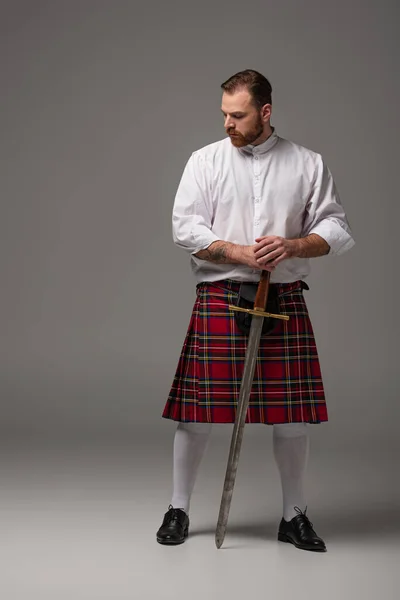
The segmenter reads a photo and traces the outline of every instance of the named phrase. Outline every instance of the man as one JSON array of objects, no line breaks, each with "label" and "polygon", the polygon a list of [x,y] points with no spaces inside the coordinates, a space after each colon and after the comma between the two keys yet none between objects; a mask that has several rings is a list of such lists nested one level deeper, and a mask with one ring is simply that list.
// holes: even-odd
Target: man
[{"label": "man", "polygon": [[173,210],[173,241],[191,255],[191,265],[197,284],[197,296],[182,352],[163,416],[179,422],[174,439],[173,474],[173,498],[157,534],[158,543],[175,545],[183,542],[188,535],[190,498],[213,423],[234,423],[248,335],[237,319],[238,312],[229,310],[228,305],[238,303],[251,282],[258,283],[263,268],[271,273],[270,295],[277,311],[289,315],[289,321],[275,320],[262,335],[246,422],[273,424],[273,450],[280,474],[283,497],[283,514],[278,531],[278,539],[305,550],[326,551],[326,544],[316,533],[307,515],[303,484],[309,449],[308,424],[326,422],[328,417],[317,351],[303,292],[308,287],[303,281],[310,272],[309,259],[330,254],[342,254],[355,244],[331,174],[320,155],[299,145],[279,137],[270,123],[272,89],[268,80],[257,71],[247,70],[235,74],[223,84],[222,107],[225,129],[229,137],[194,152],[187,163],[177,193]]}]

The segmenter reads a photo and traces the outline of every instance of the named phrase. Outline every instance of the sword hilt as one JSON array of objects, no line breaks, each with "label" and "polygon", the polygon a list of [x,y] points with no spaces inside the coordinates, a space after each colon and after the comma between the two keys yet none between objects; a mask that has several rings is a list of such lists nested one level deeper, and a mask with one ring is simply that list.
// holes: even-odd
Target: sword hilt
[{"label": "sword hilt", "polygon": [[289,316],[285,315],[281,315],[269,313],[265,311],[266,306],[268,297],[270,278],[270,272],[263,269],[261,276],[258,287],[253,309],[247,309],[233,305],[229,305],[229,309],[244,312],[258,316],[273,318],[289,321]]},{"label": "sword hilt", "polygon": [[261,277],[259,282],[253,310],[256,311],[265,311],[268,297],[270,278],[271,272],[264,270],[262,270]]}]

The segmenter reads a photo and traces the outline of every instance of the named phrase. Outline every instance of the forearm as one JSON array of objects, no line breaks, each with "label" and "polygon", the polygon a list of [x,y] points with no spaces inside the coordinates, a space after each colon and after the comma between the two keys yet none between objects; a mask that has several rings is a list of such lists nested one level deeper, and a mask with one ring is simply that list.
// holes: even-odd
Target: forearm
[{"label": "forearm", "polygon": [[209,247],[194,254],[197,258],[218,264],[245,264],[245,253],[247,247],[229,242],[219,240],[212,243]]},{"label": "forearm", "polygon": [[293,243],[293,257],[304,258],[313,258],[323,256],[329,253],[330,249],[330,245],[319,235],[314,233],[302,238],[291,240]]}]

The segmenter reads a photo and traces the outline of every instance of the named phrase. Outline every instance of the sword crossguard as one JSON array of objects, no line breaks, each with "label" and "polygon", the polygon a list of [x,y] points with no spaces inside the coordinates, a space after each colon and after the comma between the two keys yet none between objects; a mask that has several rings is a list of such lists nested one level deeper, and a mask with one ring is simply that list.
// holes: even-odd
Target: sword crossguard
[{"label": "sword crossguard", "polygon": [[247,309],[233,305],[229,305],[229,309],[244,312],[258,316],[274,318],[283,320],[287,321],[291,318],[288,315],[274,314],[255,309]]}]

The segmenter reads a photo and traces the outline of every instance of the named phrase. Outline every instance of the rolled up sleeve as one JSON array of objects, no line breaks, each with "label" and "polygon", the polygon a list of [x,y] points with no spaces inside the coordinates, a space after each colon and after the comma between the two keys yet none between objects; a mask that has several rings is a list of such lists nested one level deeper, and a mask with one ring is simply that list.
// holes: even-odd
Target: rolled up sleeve
[{"label": "rolled up sleeve", "polygon": [[340,255],[352,248],[355,242],[334,181],[331,173],[321,157],[319,156],[312,188],[313,188],[307,203],[305,217],[303,224],[303,237],[312,234],[317,234],[321,237],[329,244],[330,248],[329,254],[336,255]]},{"label": "rolled up sleeve", "polygon": [[192,254],[196,253],[206,248],[212,243],[220,238],[212,232],[213,208],[209,168],[201,156],[196,151],[190,158],[186,165],[179,184],[174,203],[172,217],[172,224],[173,240],[176,245]]}]

